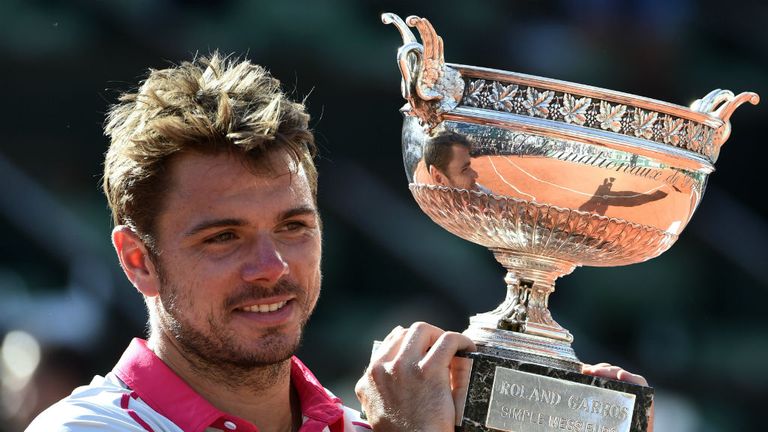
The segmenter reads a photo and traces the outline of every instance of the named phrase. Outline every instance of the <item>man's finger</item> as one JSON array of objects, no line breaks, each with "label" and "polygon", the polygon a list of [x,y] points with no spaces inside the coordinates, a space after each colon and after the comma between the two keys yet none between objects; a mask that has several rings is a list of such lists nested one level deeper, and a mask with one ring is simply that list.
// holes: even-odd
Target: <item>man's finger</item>
[{"label": "man's finger", "polygon": [[476,347],[473,341],[466,336],[462,334],[454,332],[445,332],[435,342],[424,357],[419,363],[422,368],[430,366],[441,368],[448,368],[458,351],[475,351]]},{"label": "man's finger", "polygon": [[586,374],[601,377],[613,379],[618,379],[617,375],[621,368],[617,366],[612,366],[605,364],[607,365],[602,365],[586,366],[582,368],[582,372]]},{"label": "man's finger", "polygon": [[617,377],[619,380],[639,385],[644,386],[648,386],[648,382],[643,376],[631,373],[622,369],[617,375]]},{"label": "man's finger", "polygon": [[468,358],[455,356],[452,360],[450,367],[450,379],[451,387],[455,392],[460,392],[469,386],[471,369],[472,367],[472,361]]},{"label": "man's finger", "polygon": [[400,350],[396,358],[401,362],[412,364],[418,364],[429,349],[438,339],[444,332],[439,328],[430,324],[422,322],[417,322],[409,327],[400,346]]},{"label": "man's finger", "polygon": [[376,348],[371,357],[371,364],[388,362],[394,359],[399,351],[406,331],[402,326],[397,326],[388,334],[377,348]]},{"label": "man's finger", "polygon": [[611,364],[603,362],[593,365],[585,364],[583,364],[582,368],[604,368],[609,367],[612,365]]},{"label": "man's finger", "polygon": [[617,366],[612,366],[606,363],[601,363],[593,366],[583,365],[582,372],[589,375],[618,380],[644,386],[648,386],[647,380],[640,375],[631,373]]}]

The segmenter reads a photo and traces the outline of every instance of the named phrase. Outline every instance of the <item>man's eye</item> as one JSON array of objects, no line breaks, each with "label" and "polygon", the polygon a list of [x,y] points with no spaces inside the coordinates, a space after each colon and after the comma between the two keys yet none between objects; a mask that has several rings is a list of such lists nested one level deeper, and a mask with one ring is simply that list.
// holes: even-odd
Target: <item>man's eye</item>
[{"label": "man's eye", "polygon": [[236,239],[235,234],[231,232],[223,232],[207,238],[205,239],[205,243],[221,243],[229,241]]},{"label": "man's eye", "polygon": [[303,220],[299,219],[300,220],[292,220],[286,221],[281,225],[277,228],[276,232],[283,232],[281,233],[300,235],[308,232],[316,227],[316,224],[312,221]]},{"label": "man's eye", "polygon": [[307,227],[308,226],[304,223],[300,221],[289,221],[282,226],[282,230],[285,231],[294,231],[302,229]]}]

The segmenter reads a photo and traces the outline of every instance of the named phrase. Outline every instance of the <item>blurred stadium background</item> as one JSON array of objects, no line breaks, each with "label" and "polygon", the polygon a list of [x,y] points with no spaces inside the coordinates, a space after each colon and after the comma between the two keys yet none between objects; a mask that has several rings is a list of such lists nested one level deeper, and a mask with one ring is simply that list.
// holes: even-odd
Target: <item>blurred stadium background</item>
[{"label": "blurred stadium background", "polygon": [[145,312],[142,301],[121,274],[109,242],[110,218],[98,185],[106,142],[101,129],[104,112],[119,92],[131,88],[149,67],[160,68],[215,49],[242,54],[268,67],[298,99],[306,97],[320,147],[320,205],[325,225],[324,290],[318,310],[309,325],[300,354],[325,384],[354,406],[353,385],[366,363],[372,343],[396,325],[423,319],[452,330],[463,330],[469,315],[493,308],[504,298],[503,271],[487,250],[453,237],[423,216],[408,193],[400,153],[400,76],[394,58],[402,39],[394,28],[380,24],[380,12],[427,16],[444,40],[447,61],[540,75],[629,92],[685,105],[717,88],[761,93],[763,105],[741,107],[733,117],[733,132],[693,221],[672,250],[649,262],[621,268],[582,268],[560,281],[550,303],[556,318],[576,335],[575,349],[584,362],[608,361],[644,375],[657,388],[657,431],[762,431],[768,384],[768,325],[765,314],[768,291],[768,209],[763,168],[768,151],[759,135],[768,96],[768,3],[755,1],[635,0],[433,2],[326,0],[309,1],[195,0],[4,0],[0,5],[0,81],[2,85],[0,156],[0,420],[0,431],[22,431],[34,414],[95,374],[107,373],[131,338],[144,335]]}]

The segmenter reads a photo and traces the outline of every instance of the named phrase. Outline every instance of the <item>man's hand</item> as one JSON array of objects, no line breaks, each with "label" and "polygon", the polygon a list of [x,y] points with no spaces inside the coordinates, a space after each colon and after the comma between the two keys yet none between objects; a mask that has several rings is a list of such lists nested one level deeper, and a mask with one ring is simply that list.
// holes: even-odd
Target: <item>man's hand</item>
[{"label": "man's hand", "polygon": [[[644,377],[628,372],[617,366],[613,366],[607,363],[601,363],[594,365],[590,365],[584,364],[582,368],[582,373],[589,375],[612,379],[618,380],[643,386],[648,386],[648,382]],[[648,423],[648,427],[647,432],[653,432],[654,414],[654,408],[652,403]]]},{"label": "man's hand", "polygon": [[458,351],[475,351],[475,344],[466,336],[453,332],[446,332],[434,326],[419,321],[407,329],[397,326],[384,340],[373,356],[370,364],[356,386],[355,390],[370,423],[376,432],[445,432],[454,430],[455,414],[454,395],[464,393],[469,383],[469,370],[465,359],[454,357]]}]

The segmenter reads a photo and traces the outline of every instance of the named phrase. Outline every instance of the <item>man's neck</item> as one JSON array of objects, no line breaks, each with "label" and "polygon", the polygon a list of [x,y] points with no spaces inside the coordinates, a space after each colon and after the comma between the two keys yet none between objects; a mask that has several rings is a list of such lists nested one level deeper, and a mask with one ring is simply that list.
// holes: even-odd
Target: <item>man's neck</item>
[{"label": "man's neck", "polygon": [[158,357],[162,360],[194,390],[218,409],[246,420],[256,425],[261,432],[283,432],[295,430],[301,421],[300,404],[290,385],[290,360],[275,364],[249,370],[247,374],[231,372],[200,361],[192,355],[181,350],[179,346],[164,335],[151,337],[148,345]]}]

